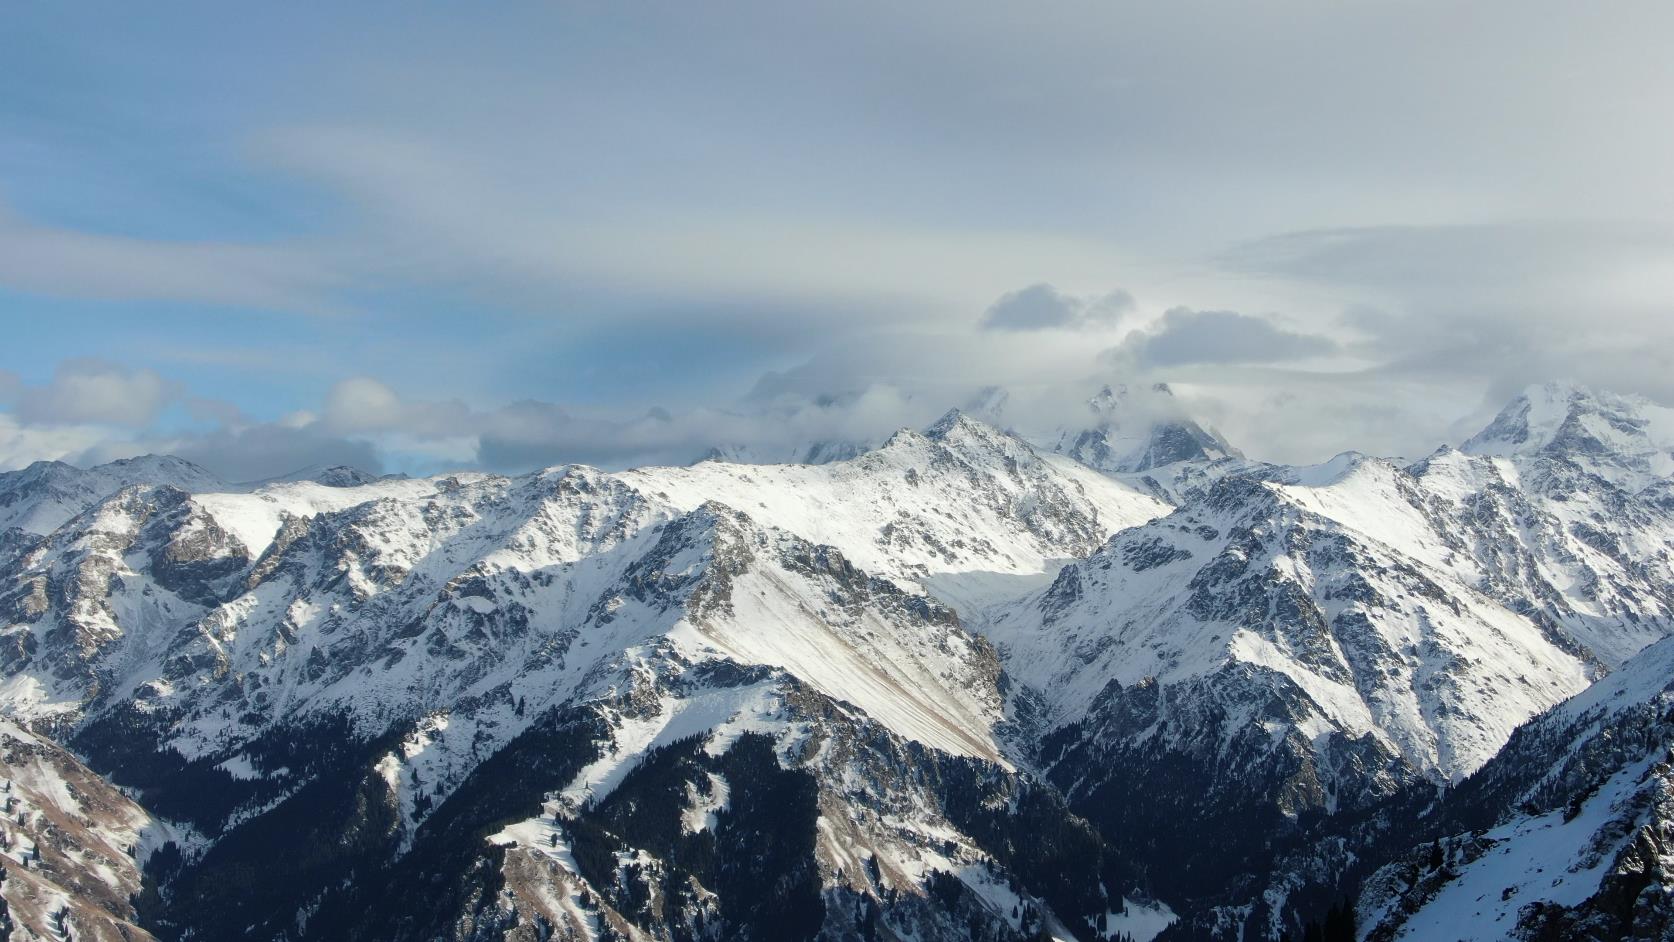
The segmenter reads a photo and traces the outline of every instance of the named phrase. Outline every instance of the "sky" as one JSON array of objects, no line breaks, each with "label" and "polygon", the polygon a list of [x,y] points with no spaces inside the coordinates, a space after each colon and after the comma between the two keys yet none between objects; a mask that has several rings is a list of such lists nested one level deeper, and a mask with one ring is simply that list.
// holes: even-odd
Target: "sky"
[{"label": "sky", "polygon": [[1302,464],[1348,450],[1415,457],[1470,435],[1525,384],[1569,379],[1674,404],[1674,56],[1674,5],[1646,2],[915,3],[645,3],[150,5],[8,4],[0,26],[0,469],[50,457],[85,464],[149,451],[177,453],[237,481],[323,464],[423,473],[463,467],[513,471],[572,460],[612,467],[688,460],[718,445],[774,457],[824,438],[874,440],[1005,387],[1019,426],[1075,425],[1084,398],[1103,384],[1169,382],[1185,405],[1253,457]]}]

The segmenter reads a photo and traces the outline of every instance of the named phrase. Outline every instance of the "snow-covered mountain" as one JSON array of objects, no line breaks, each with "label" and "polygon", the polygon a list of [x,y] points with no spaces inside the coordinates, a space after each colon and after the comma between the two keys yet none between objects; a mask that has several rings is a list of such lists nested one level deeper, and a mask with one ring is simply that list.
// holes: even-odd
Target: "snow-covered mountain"
[{"label": "snow-covered mountain", "polygon": [[1658,406],[1641,397],[1624,396],[1571,384],[1554,382],[1531,387],[1509,404],[1488,427],[1461,446],[1466,453],[1509,457],[1517,459],[1552,458],[1634,491],[1661,482],[1674,472],[1674,410]]},{"label": "snow-covered mountain", "polygon": [[[653,749],[698,735],[726,737],[760,731],[771,754],[796,749],[808,734],[798,710],[822,714],[820,737],[847,723],[922,762],[963,762],[961,774],[1004,790],[1049,788],[1018,777],[1009,741],[1023,735],[992,649],[924,591],[923,580],[942,573],[980,572],[1027,578],[1167,509],[1135,489],[954,412],[923,434],[904,430],[879,449],[845,463],[761,467],[713,463],[612,474],[566,467],[517,478],[473,475],[339,487],[303,482],[200,495],[167,485],[126,487],[6,560],[3,696],[9,713],[60,734],[118,781],[144,791],[157,813],[184,822],[214,841],[198,866],[211,869],[281,810],[315,790],[367,785],[389,809],[366,839],[381,854],[422,845],[427,823],[490,757],[559,715],[590,730],[571,774],[542,783],[566,820],[606,801]],[[919,882],[935,861],[972,867],[969,904],[1014,931],[1062,918],[1022,876],[1010,878],[974,835],[960,852],[954,827],[914,813],[917,839],[896,835],[877,807],[856,805],[843,813],[893,850],[861,895]],[[158,924],[209,931],[227,912],[199,906],[194,871],[181,875]],[[822,851],[852,862],[819,877],[822,893],[856,877],[852,840]],[[1090,920],[1105,902],[1095,869],[1075,902]],[[1098,839],[1058,807],[1057,827],[1080,827],[1096,858]],[[283,922],[318,888],[297,874],[301,888]],[[253,903],[237,919],[280,919]],[[855,760],[820,760],[842,778]],[[906,911],[880,918],[936,925]]]},{"label": "snow-covered mountain", "polygon": [[191,491],[209,491],[225,488],[225,484],[208,471],[182,459],[166,456],[147,455],[83,469],[58,461],[39,461],[17,471],[0,473],[0,532],[15,527],[36,534],[49,533],[102,499],[125,487],[141,484],[164,484]]},{"label": "snow-covered mountain", "polygon": [[[1572,470],[1579,460],[1614,460],[1594,446],[1579,458],[1560,447],[1502,458],[1445,450],[1410,468],[1352,453],[1311,469],[1245,465],[1188,491],[1171,515],[1118,534],[1090,558],[1063,568],[1056,581],[972,622],[993,641],[1011,675],[1045,695],[1045,771],[1120,850],[1170,865],[1155,882],[1165,897],[1223,888],[1271,858],[1274,836],[1303,829],[1312,814],[1363,813],[1420,782],[1457,782],[1494,756],[1521,722],[1582,689],[1649,643],[1674,631],[1673,520],[1657,499]],[[1218,834],[1213,846],[1178,840],[1181,832]]]},{"label": "snow-covered mountain", "polygon": [[[1131,389],[1124,385],[1106,385],[1086,400],[1085,414],[1067,423],[1038,425],[1014,422],[1011,392],[1002,387],[983,387],[956,409],[973,419],[1021,437],[1040,451],[1065,455],[1086,466],[1114,476],[1128,476],[1137,481],[1154,478],[1152,488],[1175,485],[1175,476],[1235,464],[1244,456],[1217,433],[1196,421],[1166,383]],[[821,464],[854,458],[879,446],[884,437],[850,436],[810,437],[766,444],[719,444],[707,450],[698,460],[748,464]],[[852,394],[820,405],[855,405]],[[787,422],[797,413],[785,413]]]},{"label": "snow-covered mountain", "polygon": [[[1526,745],[1587,697],[1652,676],[1674,623],[1674,513],[1654,406],[1571,387],[1533,388],[1469,443],[1408,465],[1352,454],[1303,469],[1253,463],[1167,403],[1166,391],[1100,396],[1091,427],[1043,448],[962,410],[842,460],[767,465],[720,461],[610,473],[577,465],[514,477],[469,473],[406,480],[331,472],[231,487],[170,459],[2,478],[18,528],[0,538],[0,711],[44,748],[67,749],[138,802],[109,826],[150,835],[137,852],[144,885],[136,909],[106,911],[161,938],[945,939],[1273,937],[1297,932],[1413,845],[1388,822],[1410,818],[1450,842],[1467,807],[1497,828],[1546,813],[1479,784],[1560,767],[1569,753]],[[1434,904],[1383,873],[1358,910],[1376,923]],[[1570,742],[1628,722],[1583,710],[1562,729]],[[1003,416],[998,393],[978,407]]]}]

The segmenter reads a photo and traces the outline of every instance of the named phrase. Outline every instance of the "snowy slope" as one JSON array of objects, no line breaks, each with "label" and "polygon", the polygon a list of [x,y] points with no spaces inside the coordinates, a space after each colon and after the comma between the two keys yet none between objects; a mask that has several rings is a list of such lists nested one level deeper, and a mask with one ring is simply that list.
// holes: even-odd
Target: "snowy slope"
[{"label": "snowy slope", "polygon": [[758,466],[708,462],[685,468],[654,468],[624,472],[619,478],[644,493],[686,509],[713,499],[742,510],[765,523],[838,548],[865,569],[908,581],[946,572],[1032,573],[1044,571],[1053,561],[1086,554],[1115,531],[1154,518],[1168,509],[1161,501],[1059,456],[1041,454],[1018,438],[954,411],[922,434],[904,429],[876,450],[849,461],[816,466],[788,465]]},{"label": "snowy slope", "polygon": [[903,432],[876,453],[831,465],[766,467],[717,465],[608,474],[578,467],[513,478],[475,475],[333,487],[307,482],[267,485],[249,493],[189,494],[170,488],[129,488],[83,516],[10,568],[1,643],[11,665],[0,695],[15,715],[103,722],[132,707],[168,726],[167,742],[184,754],[242,762],[238,747],[270,726],[236,717],[319,717],[344,713],[367,735],[441,711],[451,715],[431,750],[443,788],[462,777],[481,748],[508,740],[535,710],[606,690],[638,659],[664,660],[680,670],[710,658],[785,669],[821,693],[855,704],[899,734],[947,752],[1002,761],[992,732],[1002,715],[993,655],[909,580],[941,572],[1037,573],[1163,508],[1130,488],[957,414],[925,433]]},{"label": "snowy slope", "polygon": [[[1220,484],[1207,497],[1153,523],[1119,534],[1088,560],[1065,568],[1054,585],[997,618],[988,629],[1013,675],[1047,693],[1058,723],[1083,717],[1110,680],[1127,687],[1152,678],[1165,687],[1242,663],[1280,674],[1306,694],[1323,726],[1356,738],[1370,733],[1416,769],[1445,778],[1459,778],[1490,758],[1519,722],[1586,685],[1584,663],[1553,645],[1535,626],[1449,574],[1311,510],[1288,487],[1245,478]],[[1400,518],[1392,518],[1388,530],[1400,546]]]},{"label": "snowy slope", "polygon": [[152,939],[137,923],[131,899],[141,889],[140,862],[172,835],[135,804],[54,743],[0,719],[0,804],[5,810],[0,829],[0,865],[5,875],[0,887],[10,938],[49,940],[76,939],[103,940]]},{"label": "snowy slope", "polygon": [[1673,638],[1650,647],[1616,673],[1536,719],[1465,787],[1447,797],[1436,817],[1445,823],[1478,825],[1478,830],[1452,833],[1374,874],[1361,898],[1362,921],[1373,939],[1627,938],[1658,938],[1674,927],[1674,855],[1669,852],[1674,823],[1674,642]]},{"label": "snowy slope", "polygon": [[[1248,468],[1196,490],[1169,516],[1117,534],[1089,559],[1065,566],[1053,583],[971,620],[995,645],[1008,674],[1040,694],[1040,716],[1047,731],[1040,760],[1071,801],[1125,852],[1152,859],[1157,890],[1178,911],[1215,907],[1231,922],[1196,923],[1195,931],[1221,932],[1243,923],[1258,888],[1237,883],[1276,864],[1271,843],[1311,827],[1318,814],[1359,816],[1423,782],[1456,782],[1492,759],[1520,724],[1573,693],[1670,628],[1660,551],[1635,559],[1571,548],[1560,515],[1513,507],[1519,492],[1474,485],[1449,491],[1427,484],[1439,462],[1415,471],[1351,454],[1314,469]],[[1288,906],[1288,882],[1263,899],[1269,908]],[[1601,575],[1591,582],[1564,576],[1585,564]],[[1278,934],[1285,925],[1273,920],[1261,930]],[[1217,834],[1212,846],[1188,835]]]},{"label": "snowy slope", "polygon": [[[792,745],[806,735],[781,715],[824,702],[823,736],[845,723],[862,723],[913,762],[960,760],[1009,777],[1007,700],[994,651],[924,589],[939,574],[1037,576],[1167,508],[1128,486],[956,413],[921,434],[904,430],[872,454],[819,466],[702,466],[612,473],[562,467],[516,478],[476,475],[363,483],[276,482],[245,491],[194,494],[168,486],[127,487],[6,564],[1,641],[8,672],[1,694],[11,714],[73,730],[79,746],[109,765],[137,745],[177,756],[175,776],[210,775],[228,797],[187,810],[206,833],[239,833],[324,781],[362,782],[388,810],[389,845],[419,854],[429,821],[489,758],[556,713],[594,715],[597,758],[550,788],[573,812],[611,799],[651,753],[695,735],[728,738],[759,729]],[[982,909],[998,925],[1057,924],[1050,905],[997,887],[983,858],[943,847],[958,829],[869,807],[865,791],[842,798],[846,819],[892,847],[895,886],[920,899],[931,870],[941,868],[1010,906]],[[317,742],[343,720],[351,737],[388,745],[344,768],[334,745],[298,752],[292,742]],[[822,837],[824,858],[853,860],[851,842]],[[1106,906],[1095,878],[1074,908]],[[770,672],[748,687],[725,679],[738,670]],[[561,877],[552,876],[549,911],[562,909]],[[915,925],[942,925],[946,918],[913,908]],[[523,858],[519,880],[552,869]],[[206,867],[241,843],[215,843]],[[836,887],[853,879],[834,868],[822,878]],[[856,774],[834,765],[832,789]],[[876,899],[879,886],[845,889]]]},{"label": "snowy slope", "polygon": [[1583,479],[1555,494],[1526,488],[1525,469],[1506,459],[1477,457],[1446,449],[1409,468],[1360,455],[1345,455],[1317,468],[1290,469],[1279,476],[1289,500],[1335,521],[1367,540],[1379,542],[1429,569],[1465,583],[1536,623],[1555,643],[1606,669],[1674,630],[1674,516],[1652,502],[1639,500],[1598,479]]}]

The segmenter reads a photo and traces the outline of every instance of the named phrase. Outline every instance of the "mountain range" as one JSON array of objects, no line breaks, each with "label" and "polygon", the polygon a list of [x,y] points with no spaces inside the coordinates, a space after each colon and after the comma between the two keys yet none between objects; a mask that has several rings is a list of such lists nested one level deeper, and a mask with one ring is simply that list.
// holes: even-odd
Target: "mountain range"
[{"label": "mountain range", "polygon": [[1250,460],[1160,388],[1104,390],[1060,427],[1036,434],[1005,425],[1002,394],[881,442],[816,442],[779,457],[720,447],[708,461],[618,472],[568,465],[511,477],[474,472],[410,479],[328,468],[237,486],[177,458],[147,457],[86,469],[46,462],[0,476],[0,601],[1,924],[18,939],[1016,940],[1370,938],[1659,939],[1674,933],[1674,776],[1674,412],[1640,399],[1558,383],[1528,388],[1476,436],[1411,463],[1349,453],[1312,467]]}]

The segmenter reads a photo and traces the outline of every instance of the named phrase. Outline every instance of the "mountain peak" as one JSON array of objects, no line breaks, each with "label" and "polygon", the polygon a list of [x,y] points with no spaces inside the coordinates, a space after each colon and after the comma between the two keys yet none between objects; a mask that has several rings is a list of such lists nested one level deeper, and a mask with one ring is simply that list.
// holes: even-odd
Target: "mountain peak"
[{"label": "mountain peak", "polygon": [[225,483],[210,471],[176,456],[150,454],[117,460],[83,469],[60,461],[38,461],[18,471],[0,473],[0,530],[14,526],[35,533],[47,533],[106,497],[133,485],[168,485],[187,492],[204,492],[222,488]]},{"label": "mountain peak", "polygon": [[955,408],[950,410],[924,431],[924,437],[970,456],[983,455],[996,455],[1017,459],[1026,453],[1031,456],[1036,454],[1032,445],[1016,435]]},{"label": "mountain peak", "polygon": [[1624,472],[1664,475],[1674,472],[1674,410],[1659,406],[1640,396],[1618,394],[1568,382],[1549,382],[1528,387],[1502,409],[1488,426],[1460,447],[1468,454],[1509,457],[1561,457],[1573,460],[1608,478]]},{"label": "mountain peak", "polygon": [[1124,384],[1106,384],[1085,403],[1096,420],[1091,428],[1063,431],[1055,450],[1106,473],[1141,472],[1182,461],[1242,457],[1240,453],[1217,434],[1191,419],[1166,383],[1156,383],[1142,390],[1132,390]]},{"label": "mountain peak", "polygon": [[381,479],[379,475],[352,466],[340,464],[336,465],[311,465],[284,475],[254,483],[258,484],[310,482],[332,487],[355,487],[374,483]]},{"label": "mountain peak", "polygon": [[1002,433],[997,429],[957,408],[953,408],[925,429],[925,437],[951,444],[973,436],[986,439]]}]

